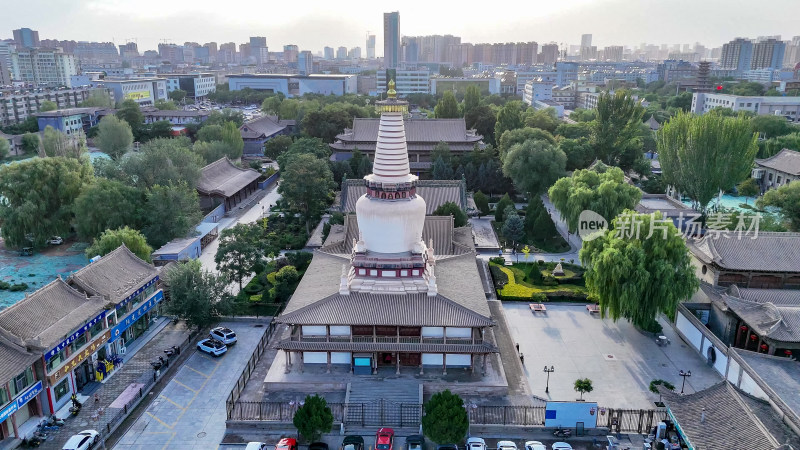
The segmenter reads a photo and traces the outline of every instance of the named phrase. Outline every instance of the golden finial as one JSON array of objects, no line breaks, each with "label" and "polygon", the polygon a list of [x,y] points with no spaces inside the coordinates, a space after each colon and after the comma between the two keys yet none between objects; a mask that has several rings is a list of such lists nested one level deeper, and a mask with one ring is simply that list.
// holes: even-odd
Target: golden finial
[{"label": "golden finial", "polygon": [[388,88],[387,95],[388,98],[392,99],[396,98],[395,84],[395,80],[391,79],[388,84]]}]

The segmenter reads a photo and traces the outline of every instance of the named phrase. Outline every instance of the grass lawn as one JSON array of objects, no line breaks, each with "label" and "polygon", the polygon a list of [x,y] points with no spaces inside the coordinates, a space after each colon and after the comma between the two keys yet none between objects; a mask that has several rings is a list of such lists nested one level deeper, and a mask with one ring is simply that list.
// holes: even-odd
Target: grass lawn
[{"label": "grass lawn", "polygon": [[[526,245],[530,247],[532,252],[559,253],[564,253],[570,251],[570,246],[560,234],[551,238],[541,241],[532,239],[531,237],[526,234],[524,242],[518,243],[520,248]],[[499,223],[492,220],[492,225],[499,239],[504,246],[505,247],[509,247],[512,242],[506,242],[505,238],[502,234],[502,222]]]},{"label": "grass lawn", "polygon": [[[508,281],[500,287],[496,286],[498,296],[502,299],[513,300],[529,300],[533,294],[542,293],[553,299],[564,299],[585,300],[588,294],[586,287],[578,284],[566,283],[551,286],[533,283],[526,275],[529,264],[514,264],[510,266],[500,266],[491,262],[493,277],[498,269]],[[565,276],[555,278],[558,280],[582,275],[571,269],[565,268]],[[549,275],[551,270],[542,270],[543,276]]]}]

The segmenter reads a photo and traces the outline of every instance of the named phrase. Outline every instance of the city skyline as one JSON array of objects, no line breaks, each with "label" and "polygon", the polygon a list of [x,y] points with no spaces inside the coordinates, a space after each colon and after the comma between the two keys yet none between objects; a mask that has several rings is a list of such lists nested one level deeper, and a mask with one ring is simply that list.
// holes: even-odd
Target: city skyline
[{"label": "city skyline", "polygon": [[[185,42],[248,42],[250,36],[266,36],[269,48],[276,52],[289,43],[318,54],[325,46],[365,47],[365,31],[375,35],[378,42],[383,43],[383,13],[398,10],[401,17],[401,36],[453,34],[470,43],[536,41],[541,44],[553,41],[573,45],[580,43],[581,34],[592,34],[595,46],[654,44],[693,44],[698,41],[709,47],[716,47],[737,37],[755,38],[764,35],[781,35],[785,40],[799,33],[792,20],[800,11],[800,7],[795,0],[773,0],[770,10],[775,14],[760,14],[742,22],[741,15],[747,7],[756,5],[755,0],[677,0],[649,4],[636,0],[567,0],[557,3],[537,1],[509,16],[506,11],[456,11],[444,4],[430,4],[413,0],[401,5],[387,5],[358,1],[348,2],[348,14],[341,15],[341,6],[312,1],[307,13],[298,14],[289,6],[243,1],[231,12],[220,12],[217,4],[206,0],[194,1],[189,12],[186,5],[157,3],[153,0],[144,0],[133,4],[119,0],[85,0],[76,5],[62,0],[33,0],[5,6],[8,19],[1,38],[11,38],[11,30],[25,27],[40,31],[41,39],[112,42],[118,45],[135,39],[140,51],[154,49],[165,40],[178,44]],[[277,25],[259,17],[285,17],[289,19]],[[48,9],[59,10],[59,15],[41,13]],[[161,17],[151,17],[154,10],[161,11]],[[377,45],[378,56],[382,56],[383,45]],[[236,14],[245,9],[257,14]],[[735,30],[729,29],[732,22],[738,24]],[[499,25],[486,27],[487,23]]]}]

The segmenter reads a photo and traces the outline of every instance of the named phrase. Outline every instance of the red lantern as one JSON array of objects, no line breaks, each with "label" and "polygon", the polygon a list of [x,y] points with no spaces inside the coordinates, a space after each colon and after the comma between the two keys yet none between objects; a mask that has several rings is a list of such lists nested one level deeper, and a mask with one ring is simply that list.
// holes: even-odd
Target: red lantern
[{"label": "red lantern", "polygon": [[716,90],[719,91],[720,91],[724,88],[723,87],[722,85],[718,85],[717,87],[716,85]]},{"label": "red lantern", "polygon": [[787,349],[788,350],[784,350],[784,353],[787,357],[792,355],[792,351]]},{"label": "red lantern", "polygon": [[765,344],[763,344],[759,347],[763,350],[767,350],[768,346]]},{"label": "red lantern", "polygon": [[748,330],[748,327],[743,325],[744,326],[740,326],[740,331],[744,332]]},{"label": "red lantern", "polygon": [[755,341],[757,340],[757,336],[755,335],[751,335],[750,338],[750,340]]}]

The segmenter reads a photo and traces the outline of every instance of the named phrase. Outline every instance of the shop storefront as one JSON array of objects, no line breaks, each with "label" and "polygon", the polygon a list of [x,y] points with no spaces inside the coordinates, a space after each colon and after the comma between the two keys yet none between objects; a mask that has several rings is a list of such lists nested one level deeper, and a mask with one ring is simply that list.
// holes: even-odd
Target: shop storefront
[{"label": "shop storefront", "polygon": [[[88,383],[97,380],[93,368],[95,361],[105,358],[105,346],[111,335],[111,330],[99,326],[96,334],[92,331],[98,326],[96,324],[85,331],[81,338],[76,339],[57,353],[53,353],[57,348],[50,351],[47,355],[61,355],[57,357],[53,356],[47,363],[48,381],[47,395],[51,415],[66,404],[73,393],[77,393]],[[73,349],[72,345],[77,342],[84,343],[79,347]],[[58,365],[54,366],[49,363],[53,361],[59,361]],[[103,323],[102,319],[99,323]]]},{"label": "shop storefront", "polygon": [[[38,419],[41,415],[41,406],[40,402],[36,400],[39,393],[42,392],[43,386],[41,381],[32,382],[34,381],[33,369],[29,369],[9,383],[8,388],[4,387],[0,390],[0,397],[7,397],[9,393],[14,394],[9,402],[7,398],[0,398],[4,405],[0,410],[0,440],[13,436],[21,438],[18,428],[32,417]],[[20,389],[21,385],[27,384],[34,383]]]},{"label": "shop storefront", "polygon": [[127,346],[145,333],[153,322],[154,318],[160,314],[160,305],[163,298],[163,293],[161,289],[156,290],[156,278],[138,291],[138,293],[129,300],[120,304],[116,311],[117,317],[124,314],[112,328],[109,343],[110,351],[116,354],[124,354]]}]

